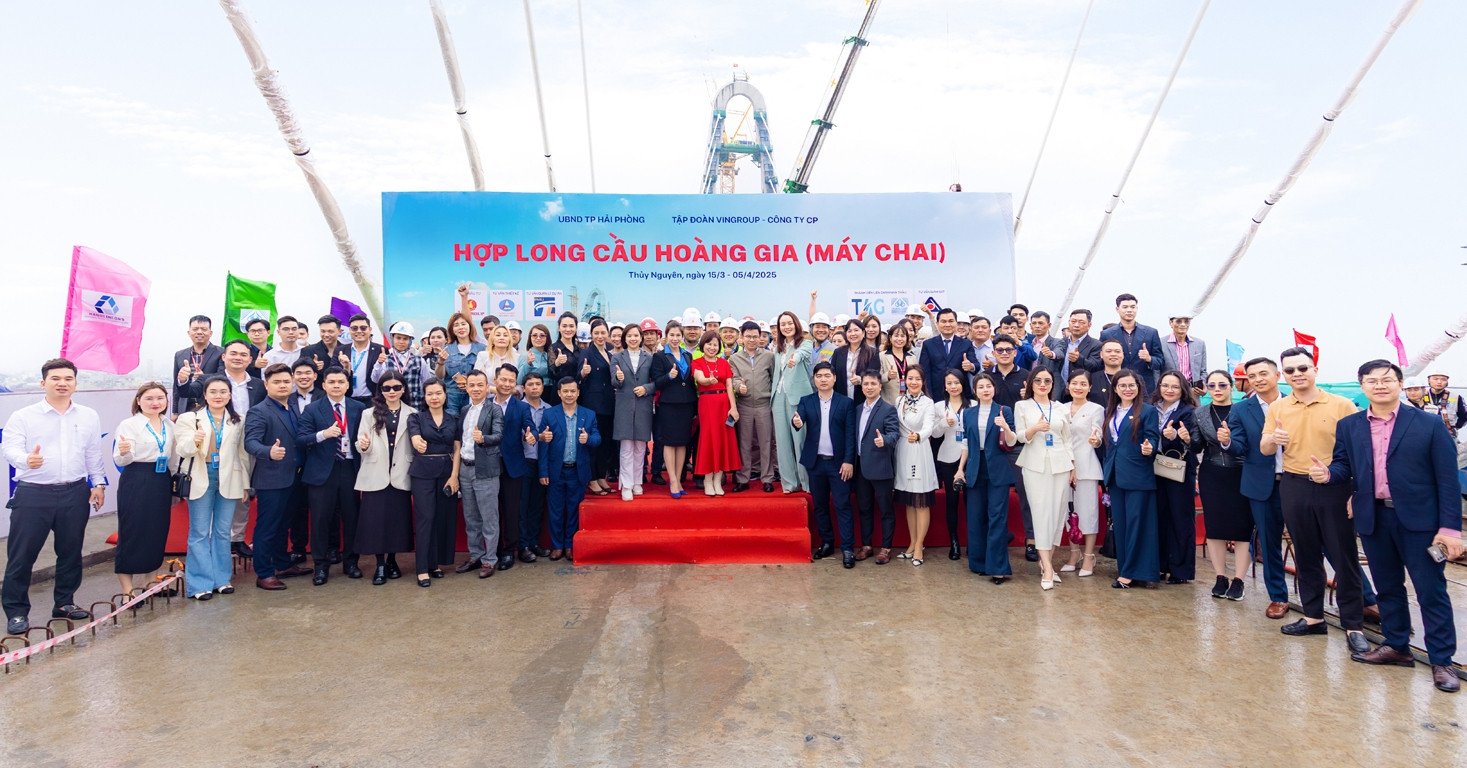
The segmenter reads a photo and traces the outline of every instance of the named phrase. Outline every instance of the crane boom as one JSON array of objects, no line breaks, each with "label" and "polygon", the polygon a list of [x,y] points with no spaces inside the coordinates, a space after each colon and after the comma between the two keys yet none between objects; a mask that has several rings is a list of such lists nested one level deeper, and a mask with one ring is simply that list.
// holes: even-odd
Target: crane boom
[{"label": "crane boom", "polygon": [[855,36],[845,39],[838,74],[832,84],[822,115],[812,122],[797,158],[797,163],[790,178],[786,180],[784,191],[788,193],[802,193],[807,191],[810,175],[828,132],[835,126],[833,119],[852,74],[861,50],[869,44],[867,35],[881,0],[868,0],[868,6],[860,27]]}]

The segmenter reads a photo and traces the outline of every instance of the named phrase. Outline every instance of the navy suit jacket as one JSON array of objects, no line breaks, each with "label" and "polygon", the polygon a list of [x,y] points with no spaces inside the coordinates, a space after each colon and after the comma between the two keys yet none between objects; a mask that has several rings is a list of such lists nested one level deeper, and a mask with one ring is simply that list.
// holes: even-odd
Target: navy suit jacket
[{"label": "navy suit jacket", "polygon": [[1164,453],[1173,458],[1182,458],[1186,463],[1186,478],[1184,482],[1190,484],[1194,482],[1199,460],[1198,455],[1204,446],[1203,437],[1197,424],[1194,407],[1185,403],[1180,403],[1169,420],[1178,423],[1179,427],[1184,426],[1189,433],[1190,441],[1184,441],[1179,437],[1169,440],[1163,437],[1160,442],[1152,441],[1157,453]]},{"label": "navy suit jacket", "polygon": [[[605,360],[591,345],[580,352],[575,363],[575,373],[581,387],[577,401],[578,407],[587,407],[599,415],[610,416],[614,414],[614,405],[615,393],[611,383],[612,377],[612,368],[609,360],[610,352]],[[584,362],[589,362],[591,370],[585,377],[579,375]]]},{"label": "navy suit jacket", "polygon": [[1227,452],[1243,459],[1241,491],[1244,496],[1255,501],[1268,501],[1275,490],[1276,457],[1262,454],[1259,448],[1265,417],[1261,404],[1256,395],[1248,397],[1234,405],[1230,412],[1227,422],[1231,435]]},{"label": "navy suit jacket", "polygon": [[[336,460],[338,438],[317,442],[316,433],[329,428],[335,423],[331,402],[324,394],[309,404],[298,420],[297,443],[304,453],[302,480],[308,485],[320,485],[325,483]],[[352,453],[351,465],[354,472],[360,458],[355,447],[362,415],[366,408],[362,403],[347,397],[343,402],[348,425],[347,431]]]},{"label": "navy suit jacket", "polygon": [[529,465],[524,456],[524,432],[527,427],[534,431],[533,418],[529,407],[522,399],[512,396],[504,410],[503,429],[503,439],[500,452],[504,467],[509,476],[517,479],[525,477],[529,471]]},{"label": "navy suit jacket", "polygon": [[541,442],[539,448],[539,470],[541,479],[548,479],[557,476],[564,460],[565,440],[570,439],[579,441],[579,431],[584,428],[589,436],[586,444],[578,444],[575,450],[577,474],[581,483],[590,483],[593,467],[592,452],[602,440],[596,425],[596,415],[591,409],[578,405],[576,412],[577,431],[568,437],[566,429],[566,418],[562,407],[553,407],[542,414],[542,429],[548,425],[553,435],[549,443]]},{"label": "navy suit jacket", "polygon": [[[894,480],[894,466],[895,448],[900,437],[900,424],[898,414],[894,406],[879,397],[867,421],[865,432],[860,432],[860,420],[864,402],[853,403],[853,421],[855,430],[861,434],[856,435],[860,475],[869,480]],[[875,444],[875,438],[879,431],[885,444],[878,448]]]},{"label": "navy suit jacket", "polygon": [[[854,463],[855,445],[856,415],[852,400],[839,392],[833,392],[830,413],[831,444],[835,452],[834,457],[839,464]],[[797,412],[803,423],[804,443],[800,463],[808,469],[813,469],[817,463],[822,423],[821,416],[820,397],[818,393],[812,393],[801,398],[797,405]]]},{"label": "navy suit jacket", "polygon": [[[1125,490],[1152,491],[1156,490],[1156,478],[1154,470],[1154,457],[1159,450],[1162,440],[1158,423],[1158,411],[1149,404],[1143,404],[1138,415],[1135,407],[1119,425],[1119,442],[1111,440],[1109,420],[1102,424],[1103,445],[1103,475],[1105,483]],[[1140,445],[1149,440],[1155,452],[1150,456],[1142,456]],[[1135,418],[1143,420],[1140,427],[1133,438],[1132,425]]]},{"label": "navy suit jacket", "polygon": [[[969,455],[964,468],[964,479],[969,487],[978,487],[980,465],[986,465],[989,487],[1011,486],[1016,482],[1014,465],[1004,457],[1008,452],[1002,444],[1001,432],[995,424],[1000,413],[1012,430],[1014,423],[1014,415],[1011,408],[995,402],[989,412],[988,420],[982,425],[978,425],[979,406],[971,406],[963,410],[964,445]],[[983,449],[979,447],[979,429],[985,432]]]},{"label": "navy suit jacket", "polygon": [[[289,488],[294,485],[303,456],[297,441],[297,419],[288,409],[272,400],[267,400],[251,408],[245,416],[244,448],[255,460],[250,486],[256,490],[276,490]],[[285,455],[280,461],[270,458],[270,451],[277,440],[285,450]]]},{"label": "navy suit jacket", "polygon": [[[1387,451],[1386,466],[1390,492],[1399,523],[1408,531],[1434,532],[1442,528],[1461,530],[1461,489],[1457,471],[1457,449],[1440,417],[1402,403],[1398,409]],[[1355,527],[1363,536],[1376,533],[1374,458],[1370,427],[1366,409],[1347,416],[1338,422],[1333,458],[1329,468],[1331,484],[1351,483],[1353,487],[1353,507]]]},{"label": "navy suit jacket", "polygon": [[[193,346],[175,352],[170,376],[172,387],[172,400],[175,413],[181,414],[194,409],[201,402],[198,394],[188,394],[196,388],[189,386],[197,382],[191,380],[183,385],[177,385],[177,374],[186,363],[190,363],[194,353]],[[201,367],[202,375],[199,380],[222,370],[222,348],[209,342],[201,355]]]},{"label": "navy suit jacket", "polygon": [[[1146,383],[1149,396],[1165,366],[1164,351],[1159,333],[1156,329],[1138,322],[1135,327],[1131,348],[1127,349],[1124,329],[1118,324],[1100,333],[1100,341],[1115,340],[1121,343],[1124,353],[1122,367],[1134,371],[1140,375]],[[1148,349],[1152,358],[1151,362],[1144,362],[1139,359],[1139,351],[1143,346]]]},{"label": "navy suit jacket", "polygon": [[921,350],[920,361],[928,396],[938,403],[947,397],[943,384],[945,372],[950,369],[962,370],[962,361],[965,357],[975,365],[975,371],[981,370],[971,339],[954,334],[950,352],[945,352],[943,341],[940,335],[927,339],[923,344]]}]

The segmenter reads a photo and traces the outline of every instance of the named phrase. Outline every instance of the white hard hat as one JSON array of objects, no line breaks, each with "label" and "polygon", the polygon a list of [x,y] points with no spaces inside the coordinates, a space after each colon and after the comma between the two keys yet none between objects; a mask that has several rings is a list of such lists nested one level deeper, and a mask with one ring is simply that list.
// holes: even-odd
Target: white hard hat
[{"label": "white hard hat", "polygon": [[908,304],[905,315],[909,317],[925,317],[926,315],[922,303],[918,302],[912,302]]},{"label": "white hard hat", "polygon": [[834,318],[833,326],[842,327],[842,328],[850,321],[851,317],[846,314],[837,314]]},{"label": "white hard hat", "polygon": [[1445,369],[1439,368],[1434,368],[1429,371],[1426,375],[1429,377],[1434,376],[1440,376],[1445,378],[1449,378],[1449,374],[1447,373]]},{"label": "white hard hat", "polygon": [[919,342],[931,338],[933,335],[933,330],[925,325],[918,330],[916,335]]},{"label": "white hard hat", "polygon": [[756,321],[762,334],[770,332],[771,324],[765,321],[761,320],[760,321]]},{"label": "white hard hat", "polygon": [[591,332],[589,323],[580,320],[577,325],[577,330],[575,340],[579,342],[589,342],[591,339]]},{"label": "white hard hat", "polygon": [[977,318],[986,316],[981,309],[974,308],[966,311],[965,315],[971,320]]},{"label": "white hard hat", "polygon": [[506,328],[513,331],[518,330],[523,330],[519,322],[514,320],[509,320],[505,325]]},{"label": "white hard hat", "polygon": [[738,330],[741,324],[734,317],[728,317],[721,320],[720,328],[730,328],[736,330]]},{"label": "white hard hat", "polygon": [[1407,378],[1404,384],[1404,388],[1423,388],[1427,386],[1423,378],[1419,376],[1413,376]]},{"label": "white hard hat", "polygon": [[719,323],[722,319],[720,315],[716,312],[711,311],[703,316],[702,321],[703,324],[714,323]]},{"label": "white hard hat", "polygon": [[402,335],[410,337],[415,337],[415,331],[413,326],[409,323],[405,321],[399,321],[391,326],[389,330],[389,335]]},{"label": "white hard hat", "polygon": [[700,326],[702,323],[701,316],[695,308],[690,308],[683,313],[680,319],[680,323],[685,326]]},{"label": "white hard hat", "polygon": [[809,325],[812,327],[817,324],[823,324],[829,326],[831,324],[830,319],[824,312],[817,312],[810,317]]}]

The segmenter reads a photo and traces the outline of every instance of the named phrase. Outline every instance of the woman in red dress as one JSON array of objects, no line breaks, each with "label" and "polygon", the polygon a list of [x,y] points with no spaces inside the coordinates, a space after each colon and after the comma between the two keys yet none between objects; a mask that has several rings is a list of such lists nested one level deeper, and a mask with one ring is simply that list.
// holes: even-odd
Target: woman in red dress
[{"label": "woman in red dress", "polygon": [[722,341],[716,332],[708,331],[699,339],[699,348],[704,355],[691,363],[694,381],[699,395],[697,411],[699,427],[694,473],[704,475],[704,493],[709,496],[721,496],[725,494],[722,484],[724,473],[740,469],[741,463],[735,431],[730,421],[737,422],[739,416],[735,400],[731,368],[727,360],[719,357]]}]

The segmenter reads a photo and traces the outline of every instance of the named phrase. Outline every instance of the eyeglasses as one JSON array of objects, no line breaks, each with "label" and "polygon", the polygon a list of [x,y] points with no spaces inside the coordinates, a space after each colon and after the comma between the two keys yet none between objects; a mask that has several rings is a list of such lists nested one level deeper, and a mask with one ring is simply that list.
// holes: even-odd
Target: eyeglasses
[{"label": "eyeglasses", "polygon": [[997,354],[1013,354],[1016,350],[1013,348],[994,348],[994,352]]},{"label": "eyeglasses", "polygon": [[351,325],[348,330],[355,331],[366,331],[370,329],[370,326],[364,325]]},{"label": "eyeglasses", "polygon": [[385,385],[379,388],[383,392],[399,392],[404,390],[404,386],[400,385]]},{"label": "eyeglasses", "polygon": [[1206,384],[1206,389],[1228,389],[1231,385],[1226,382],[1211,382]]},{"label": "eyeglasses", "polygon": [[1395,384],[1400,380],[1395,377],[1386,377],[1377,379],[1373,378],[1365,379],[1360,382],[1365,386],[1370,386],[1370,387]]},{"label": "eyeglasses", "polygon": [[1283,373],[1287,375],[1293,375],[1296,371],[1300,373],[1306,373],[1313,368],[1309,365],[1302,365],[1295,367],[1287,367],[1283,368]]}]

